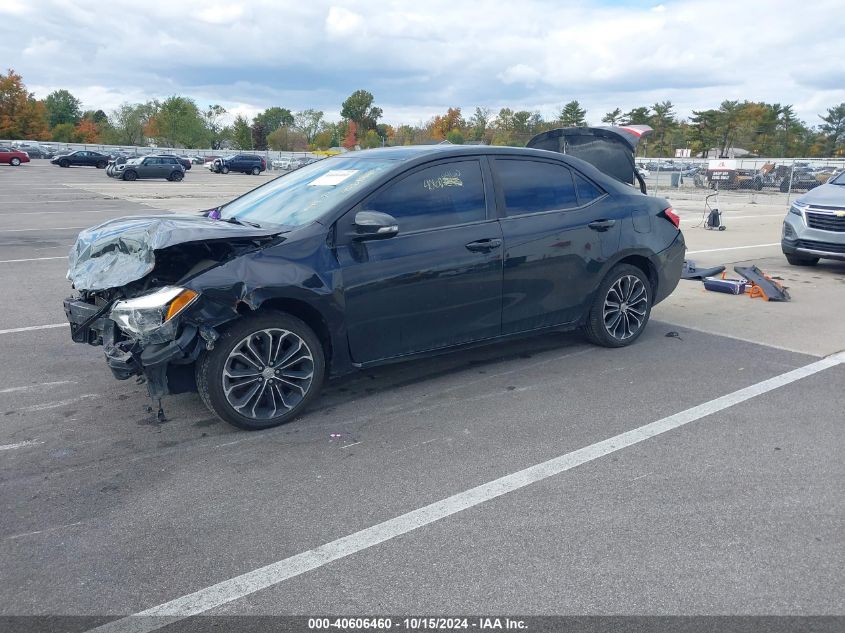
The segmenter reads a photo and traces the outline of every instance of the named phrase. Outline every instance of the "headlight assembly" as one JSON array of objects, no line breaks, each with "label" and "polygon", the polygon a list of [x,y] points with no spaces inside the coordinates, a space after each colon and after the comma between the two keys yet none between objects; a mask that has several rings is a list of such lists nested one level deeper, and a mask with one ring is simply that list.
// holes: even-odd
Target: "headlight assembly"
[{"label": "headlight assembly", "polygon": [[[172,339],[175,335],[175,323],[173,319],[196,300],[199,294],[192,290],[178,287],[165,287],[150,294],[117,302],[112,309],[110,317],[125,332],[136,338],[152,338],[166,340]],[[170,324],[166,331],[161,331],[163,326]]]},{"label": "headlight assembly", "polygon": [[793,202],[790,207],[789,212],[798,216],[803,217],[803,211],[805,210],[807,205],[802,204],[797,202]]}]

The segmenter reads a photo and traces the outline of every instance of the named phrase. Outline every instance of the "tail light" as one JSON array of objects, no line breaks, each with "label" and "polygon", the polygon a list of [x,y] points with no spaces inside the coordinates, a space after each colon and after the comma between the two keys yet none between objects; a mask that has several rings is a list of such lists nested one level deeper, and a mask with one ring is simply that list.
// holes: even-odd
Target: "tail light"
[{"label": "tail light", "polygon": [[679,229],[680,227],[680,217],[677,215],[672,207],[668,207],[662,211],[663,216],[667,219]]}]

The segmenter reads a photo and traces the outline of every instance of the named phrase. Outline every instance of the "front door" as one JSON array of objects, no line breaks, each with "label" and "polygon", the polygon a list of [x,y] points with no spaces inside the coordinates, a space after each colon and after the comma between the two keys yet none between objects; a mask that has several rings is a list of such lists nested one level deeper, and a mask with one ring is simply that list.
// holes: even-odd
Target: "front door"
[{"label": "front door", "polygon": [[[448,160],[417,168],[387,184],[347,214],[337,223],[338,255],[343,277],[349,345],[354,362],[362,363],[450,346],[496,336],[500,334],[502,268],[502,233],[492,208],[488,209],[489,182],[485,183],[480,160]],[[397,219],[400,233],[393,238],[359,242],[349,238],[355,213],[363,209],[388,213]]]}]

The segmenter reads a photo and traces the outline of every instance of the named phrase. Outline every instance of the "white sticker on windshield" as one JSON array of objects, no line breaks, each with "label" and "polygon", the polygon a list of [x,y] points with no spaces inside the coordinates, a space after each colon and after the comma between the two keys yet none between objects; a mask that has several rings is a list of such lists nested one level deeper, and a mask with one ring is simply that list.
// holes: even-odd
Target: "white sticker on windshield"
[{"label": "white sticker on windshield", "polygon": [[333,186],[339,184],[355,174],[360,170],[331,170],[309,183],[309,186]]}]

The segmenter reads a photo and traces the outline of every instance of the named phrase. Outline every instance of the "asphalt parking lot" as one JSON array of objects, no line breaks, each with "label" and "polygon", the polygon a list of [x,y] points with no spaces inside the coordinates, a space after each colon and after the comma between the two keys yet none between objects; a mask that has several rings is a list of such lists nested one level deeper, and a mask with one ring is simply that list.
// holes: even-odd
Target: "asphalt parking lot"
[{"label": "asphalt parking lot", "polygon": [[785,195],[723,196],[724,234],[695,228],[701,214],[700,200],[682,191],[670,198],[681,216],[691,257],[703,264],[755,263],[789,285],[794,301],[784,305],[704,292],[695,282],[682,281],[678,291],[655,310],[646,335],[633,347],[616,350],[594,348],[575,335],[561,333],[363,372],[329,385],[313,409],[287,426],[259,433],[243,433],[212,417],[194,394],[165,400],[166,423],[157,421],[143,385],[113,380],[98,348],[73,344],[64,323],[62,299],[69,294],[65,257],[79,229],[117,216],[210,208],[274,176],[214,175],[195,166],[181,183],[158,181],[119,182],[88,168],[61,169],[39,160],[19,168],[0,168],[0,357],[0,615],[126,616],[162,605],[165,614],[389,614],[844,615],[843,463],[845,404],[845,298],[845,263],[823,263],[811,270],[789,267],[778,252]]}]

